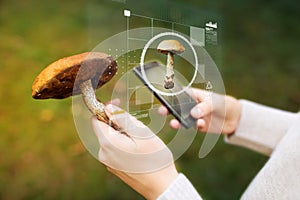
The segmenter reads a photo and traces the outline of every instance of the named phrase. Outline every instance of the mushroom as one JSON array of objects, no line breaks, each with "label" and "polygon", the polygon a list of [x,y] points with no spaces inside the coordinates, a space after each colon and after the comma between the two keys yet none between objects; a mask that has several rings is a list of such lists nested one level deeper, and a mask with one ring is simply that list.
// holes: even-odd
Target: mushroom
[{"label": "mushroom", "polygon": [[181,43],[176,40],[165,40],[161,42],[160,42],[157,48],[158,52],[167,55],[167,60],[166,73],[164,82],[164,86],[166,89],[170,89],[174,87],[174,72],[173,68],[174,62],[174,54],[179,54],[185,51],[185,49],[181,44]]},{"label": "mushroom", "polygon": [[47,99],[51,98],[58,99],[63,99],[73,95],[77,95],[81,94],[86,105],[93,114],[97,116],[98,120],[105,122],[115,129],[123,133],[118,125],[110,121],[104,110],[105,106],[102,102],[98,100],[95,94],[95,89],[99,88],[109,81],[117,73],[117,63],[112,57],[104,53],[98,52],[88,52],[63,58],[47,66],[36,78],[32,86],[32,97],[35,99]]}]

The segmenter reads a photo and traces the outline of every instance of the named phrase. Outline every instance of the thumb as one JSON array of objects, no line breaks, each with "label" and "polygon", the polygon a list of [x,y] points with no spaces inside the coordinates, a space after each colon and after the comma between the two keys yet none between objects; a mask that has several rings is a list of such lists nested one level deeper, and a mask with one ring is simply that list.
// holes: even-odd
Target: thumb
[{"label": "thumb", "polygon": [[132,137],[139,137],[137,138],[146,137],[150,137],[154,135],[152,131],[140,121],[138,120],[134,117],[124,110],[114,105],[109,105],[105,106],[105,111],[109,118],[120,126],[120,128],[130,135]]},{"label": "thumb", "polygon": [[96,135],[101,148],[108,149],[119,148],[123,149],[127,149],[129,145],[134,145],[134,143],[132,139],[127,136],[123,134],[120,134],[120,132],[115,130],[115,129],[103,122],[98,120],[96,117],[92,117],[91,122],[92,122],[92,126],[95,134]]},{"label": "thumb", "polygon": [[116,130],[109,126],[105,123],[101,121],[100,121],[95,117],[97,116],[93,116],[91,119],[92,127],[95,134],[96,135],[99,142],[100,146],[105,146],[110,142],[108,141],[113,141],[112,138],[112,136],[118,133]]}]

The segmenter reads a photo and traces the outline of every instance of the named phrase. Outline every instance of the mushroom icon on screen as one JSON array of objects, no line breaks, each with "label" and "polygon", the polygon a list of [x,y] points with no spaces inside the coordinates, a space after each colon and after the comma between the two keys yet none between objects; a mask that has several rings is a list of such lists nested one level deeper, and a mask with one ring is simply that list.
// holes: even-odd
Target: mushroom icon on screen
[{"label": "mushroom icon on screen", "polygon": [[99,88],[111,80],[117,71],[117,63],[112,57],[104,53],[98,52],[88,52],[63,58],[47,66],[36,78],[32,86],[32,97],[35,99],[47,99],[51,98],[58,99],[63,99],[72,96],[81,94],[86,105],[93,114],[97,116],[98,120],[105,122],[115,129],[120,131],[123,133],[118,125],[110,121],[104,110],[105,106],[102,102],[98,100],[95,94],[95,89]]},{"label": "mushroom icon on screen", "polygon": [[162,40],[164,41],[160,42],[157,48],[158,52],[167,55],[166,76],[165,74],[164,87],[167,89],[172,89],[174,86],[174,68],[173,70],[174,62],[174,54],[179,54],[184,52],[185,50],[185,49],[181,44],[181,43],[176,40]]}]

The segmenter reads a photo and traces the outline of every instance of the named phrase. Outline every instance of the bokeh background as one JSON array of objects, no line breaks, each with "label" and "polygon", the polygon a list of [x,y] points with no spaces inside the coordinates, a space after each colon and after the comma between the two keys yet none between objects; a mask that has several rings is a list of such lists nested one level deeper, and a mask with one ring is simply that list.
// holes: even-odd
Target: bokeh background
[{"label": "bokeh background", "polygon": [[[124,1],[68,1],[53,0],[49,1],[29,0],[25,1],[7,0],[0,0],[0,167],[0,199],[144,199],[107,171],[104,167],[85,150],[77,134],[73,121],[71,109],[72,99],[35,101],[31,97],[31,86],[35,77],[45,66],[59,58],[91,50],[96,45],[121,29],[114,23],[114,8],[119,8]],[[203,10],[219,13],[222,17],[222,64],[218,67],[223,77],[227,93],[240,98],[244,98],[290,111],[297,112],[300,106],[300,63],[299,49],[300,41],[300,4],[295,0],[277,0],[269,1],[247,0],[173,0],[180,5],[186,5]],[[238,199],[251,180],[268,158],[245,149],[225,144],[221,138],[210,154],[202,160],[197,157],[203,135],[199,134],[190,148],[176,163],[178,169],[187,175],[205,199]],[[91,5],[98,5],[101,24],[101,33],[96,39],[90,37],[88,14]],[[151,1],[160,10],[168,9],[168,1]],[[168,134],[172,134],[172,130],[168,129]],[[109,99],[102,93],[104,99]],[[112,9],[107,10],[108,4]]]}]

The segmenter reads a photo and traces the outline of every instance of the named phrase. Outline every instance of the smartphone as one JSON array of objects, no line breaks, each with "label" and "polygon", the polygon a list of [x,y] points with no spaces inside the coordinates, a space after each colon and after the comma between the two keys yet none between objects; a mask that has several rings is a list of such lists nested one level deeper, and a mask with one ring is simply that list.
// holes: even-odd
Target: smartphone
[{"label": "smartphone", "polygon": [[192,127],[196,125],[196,120],[190,114],[190,110],[198,103],[190,97],[183,89],[183,85],[188,85],[182,82],[186,82],[183,76],[182,77],[179,73],[175,73],[174,84],[174,89],[165,89],[163,85],[164,85],[165,70],[166,67],[159,63],[155,61],[148,63],[144,64],[144,71],[147,78],[144,77],[141,70],[141,66],[134,67],[133,71],[137,77],[141,80],[154,95],[168,110],[181,124],[181,125],[187,129]]}]

